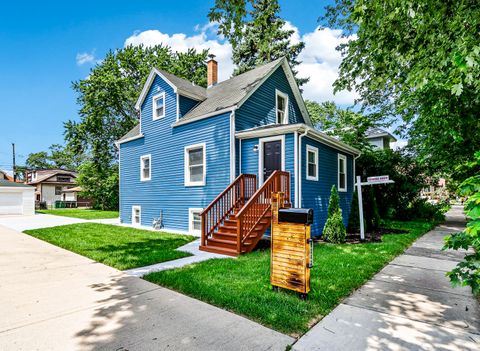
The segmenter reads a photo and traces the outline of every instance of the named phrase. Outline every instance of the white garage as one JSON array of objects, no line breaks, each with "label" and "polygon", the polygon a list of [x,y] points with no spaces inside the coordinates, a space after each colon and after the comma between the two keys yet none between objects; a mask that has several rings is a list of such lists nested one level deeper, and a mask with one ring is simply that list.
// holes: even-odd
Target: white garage
[{"label": "white garage", "polygon": [[0,215],[34,215],[35,207],[35,203],[34,194],[35,188],[31,186],[19,183],[16,183],[4,180],[0,180]]}]

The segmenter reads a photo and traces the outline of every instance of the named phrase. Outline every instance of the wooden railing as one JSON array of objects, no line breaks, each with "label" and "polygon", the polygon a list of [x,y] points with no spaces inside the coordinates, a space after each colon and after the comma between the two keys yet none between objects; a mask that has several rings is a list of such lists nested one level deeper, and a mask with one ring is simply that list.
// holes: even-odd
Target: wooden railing
[{"label": "wooden railing", "polygon": [[233,213],[234,209],[244,205],[256,191],[257,186],[256,179],[256,175],[252,174],[241,174],[205,208],[201,215],[202,219],[202,230],[201,245],[206,246],[206,241],[212,234],[225,220],[229,215]]},{"label": "wooden railing", "polygon": [[272,193],[278,192],[282,191],[285,195],[284,199],[285,203],[281,205],[290,205],[290,177],[289,172],[275,170],[271,175],[259,189],[253,195],[240,211],[236,214],[237,224],[237,249],[238,253],[241,253],[242,246],[262,220],[271,209],[271,201]]}]

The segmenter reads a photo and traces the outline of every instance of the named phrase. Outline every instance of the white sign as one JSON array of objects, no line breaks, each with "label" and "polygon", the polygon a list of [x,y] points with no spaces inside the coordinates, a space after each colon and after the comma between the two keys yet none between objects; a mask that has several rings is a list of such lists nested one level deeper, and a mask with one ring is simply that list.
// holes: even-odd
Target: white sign
[{"label": "white sign", "polygon": [[390,180],[388,175],[384,175],[382,176],[376,176],[368,177],[367,180],[368,183],[382,183]]}]

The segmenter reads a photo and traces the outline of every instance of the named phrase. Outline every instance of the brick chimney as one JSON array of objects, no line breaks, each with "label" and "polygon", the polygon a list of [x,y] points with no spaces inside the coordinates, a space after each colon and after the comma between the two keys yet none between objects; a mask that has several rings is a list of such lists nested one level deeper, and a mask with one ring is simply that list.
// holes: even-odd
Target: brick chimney
[{"label": "brick chimney", "polygon": [[217,84],[218,80],[218,64],[216,60],[214,59],[216,55],[210,54],[208,55],[209,59],[207,62],[207,81],[208,87],[211,87]]}]

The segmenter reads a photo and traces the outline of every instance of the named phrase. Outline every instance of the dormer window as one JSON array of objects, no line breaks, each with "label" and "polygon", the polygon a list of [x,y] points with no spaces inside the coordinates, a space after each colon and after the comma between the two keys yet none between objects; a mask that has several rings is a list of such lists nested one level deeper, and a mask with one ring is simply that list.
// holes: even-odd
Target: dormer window
[{"label": "dormer window", "polygon": [[153,120],[156,120],[161,118],[165,116],[165,93],[161,93],[153,97]]},{"label": "dormer window", "polygon": [[276,123],[279,124],[287,124],[288,122],[288,95],[278,90],[276,90]]}]

